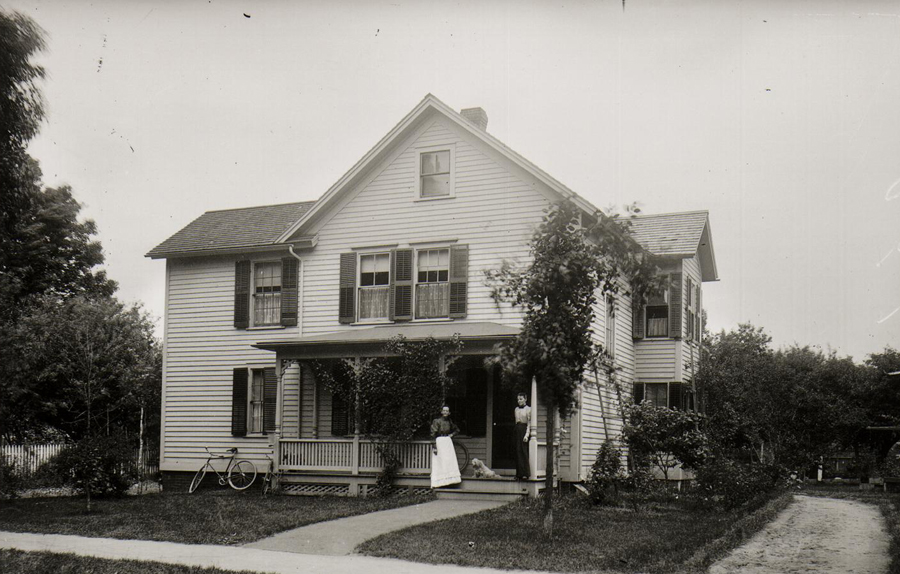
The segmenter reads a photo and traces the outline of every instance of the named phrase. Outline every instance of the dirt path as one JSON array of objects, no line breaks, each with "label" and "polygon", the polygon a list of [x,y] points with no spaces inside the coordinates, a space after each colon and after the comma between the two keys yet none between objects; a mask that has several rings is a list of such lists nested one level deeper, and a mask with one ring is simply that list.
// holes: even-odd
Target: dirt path
[{"label": "dirt path", "polygon": [[739,573],[748,574],[828,573],[881,574],[887,572],[889,561],[888,551],[889,540],[884,519],[876,506],[853,501],[803,496],[796,496],[795,501],[771,523],[749,541],[710,568],[710,574]]}]

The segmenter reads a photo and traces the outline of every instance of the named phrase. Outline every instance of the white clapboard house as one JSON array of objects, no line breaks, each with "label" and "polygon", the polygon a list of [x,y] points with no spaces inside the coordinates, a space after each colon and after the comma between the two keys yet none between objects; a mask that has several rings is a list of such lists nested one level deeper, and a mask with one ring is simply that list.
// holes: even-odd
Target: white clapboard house
[{"label": "white clapboard house", "polygon": [[[380,355],[385,341],[401,333],[408,339],[461,337],[465,357],[456,362],[457,390],[448,400],[470,454],[511,479],[507,481],[466,480],[461,491],[483,496],[492,489],[519,496],[536,494],[545,475],[543,427],[547,413],[535,388],[529,389],[537,433],[530,443],[532,481],[514,481],[513,412],[516,392],[499,384],[497,370],[485,367],[484,359],[519,330],[522,312],[492,299],[482,273],[507,261],[527,261],[529,240],[551,203],[568,197],[589,215],[597,208],[489,134],[485,110],[474,108],[456,112],[429,94],[317,201],[206,212],[147,254],[166,261],[165,321],[160,469],[168,486],[181,489],[206,459],[204,447],[220,450],[236,447],[263,472],[270,456],[277,461],[287,492],[362,495],[370,492],[380,463],[376,449],[352,428],[347,407],[315,381],[309,361]],[[578,397],[579,407],[560,432],[559,481],[583,481],[604,438],[617,436],[622,425],[620,403],[636,399],[676,407],[692,405],[691,378],[698,360],[702,282],[718,280],[707,213],[701,211],[637,217],[633,222],[633,236],[659,259],[670,279],[668,293],[635,310],[627,292],[597,304],[594,337],[613,353],[620,369],[618,390],[589,372]],[[428,488],[430,445],[424,440],[404,446],[401,484],[415,490]]]}]

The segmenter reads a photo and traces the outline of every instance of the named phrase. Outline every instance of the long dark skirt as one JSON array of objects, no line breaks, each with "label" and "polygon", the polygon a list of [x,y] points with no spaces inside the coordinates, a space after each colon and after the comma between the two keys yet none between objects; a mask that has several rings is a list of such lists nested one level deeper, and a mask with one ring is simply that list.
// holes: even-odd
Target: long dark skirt
[{"label": "long dark skirt", "polygon": [[522,479],[527,479],[530,477],[529,458],[529,443],[524,440],[528,425],[524,423],[516,423],[515,427],[516,453],[516,477]]}]

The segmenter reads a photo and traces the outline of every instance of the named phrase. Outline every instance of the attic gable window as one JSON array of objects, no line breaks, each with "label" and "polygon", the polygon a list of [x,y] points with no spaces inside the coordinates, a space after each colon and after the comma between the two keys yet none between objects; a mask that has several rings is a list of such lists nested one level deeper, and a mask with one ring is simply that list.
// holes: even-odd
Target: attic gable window
[{"label": "attic gable window", "polygon": [[455,152],[453,146],[443,149],[430,149],[426,151],[420,151],[418,155],[417,173],[418,181],[418,199],[426,199],[445,198],[454,196],[454,176],[453,169]]}]

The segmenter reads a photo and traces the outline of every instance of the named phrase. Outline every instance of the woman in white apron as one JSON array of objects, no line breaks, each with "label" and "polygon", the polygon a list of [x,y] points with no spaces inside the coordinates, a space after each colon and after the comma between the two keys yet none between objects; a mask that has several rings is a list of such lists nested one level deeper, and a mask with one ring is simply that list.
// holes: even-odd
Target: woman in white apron
[{"label": "woman in white apron", "polygon": [[435,442],[432,451],[431,487],[434,488],[461,483],[461,477],[452,438],[460,432],[459,428],[450,417],[450,407],[444,406],[441,410],[441,416],[433,420],[431,426],[431,434]]}]

